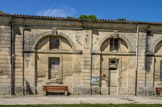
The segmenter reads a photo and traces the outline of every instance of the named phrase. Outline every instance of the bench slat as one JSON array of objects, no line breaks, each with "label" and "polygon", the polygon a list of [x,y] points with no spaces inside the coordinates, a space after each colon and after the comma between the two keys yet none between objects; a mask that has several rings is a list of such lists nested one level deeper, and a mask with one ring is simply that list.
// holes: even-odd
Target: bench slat
[{"label": "bench slat", "polygon": [[68,91],[68,86],[44,86],[42,87],[43,91],[50,92],[64,92],[66,96]]},{"label": "bench slat", "polygon": [[69,87],[67,86],[42,86],[45,87]]}]

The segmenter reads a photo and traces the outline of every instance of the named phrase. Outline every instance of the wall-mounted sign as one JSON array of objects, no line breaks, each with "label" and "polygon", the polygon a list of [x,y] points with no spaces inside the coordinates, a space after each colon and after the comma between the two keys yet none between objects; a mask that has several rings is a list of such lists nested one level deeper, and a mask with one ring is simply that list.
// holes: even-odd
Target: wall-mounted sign
[{"label": "wall-mounted sign", "polygon": [[100,82],[100,77],[99,76],[96,76],[91,78],[92,80],[91,79],[92,84],[99,84]]}]

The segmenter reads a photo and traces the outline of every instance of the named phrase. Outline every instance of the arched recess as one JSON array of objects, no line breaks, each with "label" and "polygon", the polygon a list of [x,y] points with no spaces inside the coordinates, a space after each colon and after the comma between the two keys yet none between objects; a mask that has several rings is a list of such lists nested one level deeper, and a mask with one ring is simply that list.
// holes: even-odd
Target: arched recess
[{"label": "arched recess", "polygon": [[[46,32],[40,35],[38,39],[36,41],[33,47],[33,49],[37,49],[36,48],[39,42],[43,40],[45,38],[51,36],[55,36],[57,35],[53,35],[51,31],[47,32]],[[61,32],[56,36],[64,38],[66,40],[67,40],[70,45],[72,49],[72,50],[76,50],[75,46],[72,40],[65,34]]]},{"label": "arched recess", "polygon": [[[122,35],[119,35],[118,38],[119,39],[123,41],[128,47],[129,52],[132,52],[132,46],[128,39]],[[99,49],[97,50],[100,50],[102,46],[105,41],[111,38],[113,38],[113,34],[112,34],[110,35],[109,35],[103,38],[100,43],[99,45]]]},{"label": "arched recess", "polygon": [[[161,44],[162,42],[162,38],[160,38],[156,40],[153,45],[151,49],[152,54],[153,53],[157,53],[158,49],[159,51],[162,45]],[[161,45],[161,46],[160,47],[160,45]]]}]

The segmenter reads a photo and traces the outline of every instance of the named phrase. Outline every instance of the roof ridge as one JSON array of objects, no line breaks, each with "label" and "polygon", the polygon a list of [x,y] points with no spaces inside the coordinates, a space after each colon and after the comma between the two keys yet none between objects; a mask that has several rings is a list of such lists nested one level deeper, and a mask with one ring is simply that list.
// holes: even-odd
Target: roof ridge
[{"label": "roof ridge", "polygon": [[68,20],[72,20],[76,21],[74,20],[78,21],[76,20],[81,21],[88,21],[103,22],[110,22],[125,23],[135,23],[150,24],[162,24],[162,22],[157,22],[143,21],[139,21],[125,20],[127,19],[124,20],[120,19],[122,20],[118,19],[117,20],[107,19],[84,19],[74,18],[60,17],[47,16],[43,16],[31,15],[15,14],[7,13],[0,13],[0,16],[8,16],[21,17],[34,18],[38,18],[53,19],[61,19]]}]

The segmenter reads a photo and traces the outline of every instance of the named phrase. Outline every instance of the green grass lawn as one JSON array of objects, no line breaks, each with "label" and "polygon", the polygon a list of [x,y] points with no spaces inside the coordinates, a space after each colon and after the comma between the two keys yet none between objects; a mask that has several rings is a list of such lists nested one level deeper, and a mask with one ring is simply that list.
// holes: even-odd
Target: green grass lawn
[{"label": "green grass lawn", "polygon": [[80,104],[76,105],[0,105],[0,107],[162,107],[162,103],[161,105],[159,104],[118,104],[120,105],[112,104]]}]

